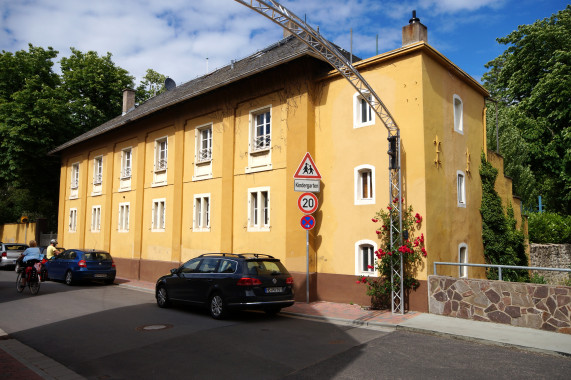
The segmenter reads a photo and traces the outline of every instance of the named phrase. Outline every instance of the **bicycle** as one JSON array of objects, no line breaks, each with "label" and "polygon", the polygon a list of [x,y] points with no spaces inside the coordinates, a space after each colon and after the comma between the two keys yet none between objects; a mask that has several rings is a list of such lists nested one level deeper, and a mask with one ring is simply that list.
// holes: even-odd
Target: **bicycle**
[{"label": "bicycle", "polygon": [[[18,292],[21,293],[25,289],[26,285],[28,286],[32,295],[35,295],[39,292],[41,279],[39,274],[42,263],[36,263],[31,266],[23,267],[18,273],[16,281],[16,287]],[[23,278],[25,281],[24,283]]]}]

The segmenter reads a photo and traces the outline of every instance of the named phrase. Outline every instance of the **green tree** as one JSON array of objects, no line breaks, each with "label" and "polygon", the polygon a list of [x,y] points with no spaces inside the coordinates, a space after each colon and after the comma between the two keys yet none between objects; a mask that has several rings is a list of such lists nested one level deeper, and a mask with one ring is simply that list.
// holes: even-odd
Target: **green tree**
[{"label": "green tree", "polygon": [[164,75],[157,72],[152,69],[147,69],[146,74],[143,78],[139,85],[136,89],[136,98],[137,102],[141,103],[153,97],[162,93],[166,90],[164,83],[167,77]]},{"label": "green tree", "polygon": [[[551,17],[528,25],[523,25],[507,36],[496,40],[501,44],[508,46],[504,53],[486,65],[489,70],[483,77],[484,85],[498,102],[498,119],[500,138],[500,153],[505,157],[505,173],[514,179],[514,191],[522,197],[527,206],[535,205],[538,194],[542,195],[549,210],[567,214],[571,214],[571,130],[569,126],[571,111],[569,104],[571,97],[571,5]],[[495,128],[488,128],[488,146],[495,146]],[[489,112],[488,126],[494,125],[495,112]]]},{"label": "green tree", "polygon": [[[87,131],[121,114],[122,110],[122,91],[126,88],[132,88],[134,78],[125,70],[115,65],[111,58],[111,53],[101,57],[94,51],[83,53],[71,47],[72,55],[61,59],[62,81],[62,90],[66,97],[73,128],[73,135],[77,135]],[[72,137],[67,136],[66,140]]]},{"label": "green tree", "polygon": [[52,71],[53,61],[58,52],[51,48],[45,49],[29,45],[28,51],[21,50],[15,53],[3,51],[0,57],[0,208],[0,221],[14,222],[24,213],[46,214],[57,207],[57,193],[59,189],[58,178],[58,163],[56,158],[46,158],[47,153],[58,141],[58,129],[62,123],[66,125],[67,113],[65,102],[59,89],[60,77]]},{"label": "green tree", "polygon": [[[482,182],[482,198],[480,211],[482,216],[482,233],[485,259],[487,263],[497,265],[506,265],[527,266],[528,262],[525,250],[525,241],[523,232],[516,228],[516,222],[511,202],[507,203],[505,214],[501,199],[494,187],[498,172],[485,158],[482,152],[481,160],[480,175]],[[527,281],[529,278],[526,271],[505,270],[501,273],[504,280],[513,281]],[[498,279],[498,270],[490,267],[487,271],[488,279]]]},{"label": "green tree", "polygon": [[122,106],[122,89],[133,86],[133,77],[112,62],[110,53],[100,58],[95,52],[84,53],[72,48],[70,57],[61,59],[62,76],[53,72],[53,61],[59,53],[51,48],[45,49],[30,45],[27,51],[10,52],[2,51],[0,60],[0,222],[15,222],[22,215],[47,217],[53,227],[57,217],[57,208],[59,192],[59,157],[46,156],[48,152],[67,141],[121,114]]}]

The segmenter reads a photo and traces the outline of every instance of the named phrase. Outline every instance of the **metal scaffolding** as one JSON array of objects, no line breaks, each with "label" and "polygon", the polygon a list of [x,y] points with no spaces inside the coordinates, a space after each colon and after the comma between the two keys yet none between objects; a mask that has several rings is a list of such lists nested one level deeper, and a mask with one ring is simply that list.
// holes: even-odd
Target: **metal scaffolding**
[{"label": "metal scaffolding", "polygon": [[[256,1],[234,0],[268,18],[290,32],[333,66],[342,76],[346,78],[368,104],[383,123],[388,132],[389,176],[389,203],[395,198],[399,200],[391,210],[390,240],[391,250],[395,251],[402,243],[402,196],[400,156],[400,132],[392,116],[377,94],[350,62],[336,47],[323,37],[304,21],[276,1],[270,0],[266,1],[260,0]],[[404,314],[403,289],[403,262],[402,255],[398,255],[401,261],[393,260],[391,267],[391,276],[392,292],[391,297],[392,313]]]}]

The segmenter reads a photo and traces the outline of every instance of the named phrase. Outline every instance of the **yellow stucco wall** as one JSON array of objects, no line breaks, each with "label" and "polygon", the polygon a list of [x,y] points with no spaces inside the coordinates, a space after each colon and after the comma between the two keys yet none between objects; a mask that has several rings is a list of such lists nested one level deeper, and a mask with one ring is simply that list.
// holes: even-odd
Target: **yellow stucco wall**
[{"label": "yellow stucco wall", "polygon": [[[371,218],[389,203],[387,130],[380,119],[369,126],[354,128],[353,113],[355,90],[346,80],[334,72],[316,80],[303,62],[277,69],[258,78],[200,97],[65,150],[62,155],[59,231],[61,244],[67,247],[107,248],[116,258],[168,262],[183,262],[201,253],[214,252],[257,252],[270,254],[282,259],[291,271],[306,271],[306,232],[300,226],[301,211],[297,207],[299,192],[293,191],[293,176],[306,152],[310,152],[322,176],[316,228],[310,232],[310,271],[344,275],[356,274],[356,246],[363,241],[380,246]],[[357,64],[358,69],[379,95],[392,114],[401,131],[403,191],[406,206],[412,205],[424,218],[423,227],[414,234],[424,233],[429,256],[418,277],[423,280],[431,271],[433,261],[457,261],[459,244],[468,244],[470,262],[483,262],[479,208],[481,193],[478,171],[480,153],[484,147],[484,90],[431,48],[422,43],[366,60]],[[256,161],[259,157],[250,153],[252,113],[262,109],[271,111],[272,137],[267,163]],[[249,213],[248,200],[251,189],[268,191],[270,198],[270,228],[254,231],[248,226]],[[355,172],[364,165],[374,169],[374,202],[359,205],[355,200]],[[199,166],[196,161],[196,129],[212,125],[212,162]],[[210,196],[210,229],[194,230],[194,197],[199,194]],[[168,138],[168,164],[164,182],[157,183],[154,168],[156,139]],[[165,231],[154,231],[151,227],[153,200],[164,199],[166,206]],[[133,171],[128,188],[120,178],[122,149],[131,148]],[[454,131],[453,94],[460,96],[464,106],[464,134]],[[466,173],[467,208],[458,207],[456,192],[457,171]],[[102,156],[103,160],[103,184],[95,194],[93,182],[94,158]],[[119,206],[130,203],[129,231],[118,232]],[[79,184],[77,194],[70,192],[71,167],[76,161],[79,165]],[[101,230],[91,232],[91,209],[101,205]],[[77,209],[78,230],[72,233],[67,225],[71,208]],[[439,164],[434,163],[437,137],[440,143]]]},{"label": "yellow stucco wall", "polygon": [[36,223],[31,222],[29,223],[9,223],[0,225],[0,241],[7,243],[19,243],[28,244],[30,240],[34,239],[36,231]]}]

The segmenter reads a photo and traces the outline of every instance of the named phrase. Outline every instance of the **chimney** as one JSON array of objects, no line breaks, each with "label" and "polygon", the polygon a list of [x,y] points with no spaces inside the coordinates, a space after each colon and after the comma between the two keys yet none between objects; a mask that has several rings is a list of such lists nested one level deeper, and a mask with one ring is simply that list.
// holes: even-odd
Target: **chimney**
[{"label": "chimney", "polygon": [[135,90],[128,88],[127,88],[123,90],[123,100],[122,111],[122,115],[124,115],[129,111],[135,108]]},{"label": "chimney", "polygon": [[416,17],[416,10],[412,10],[412,17],[409,21],[409,24],[402,28],[402,45],[403,47],[410,44],[422,41],[427,42],[427,27],[421,23],[420,24],[420,19]]}]

